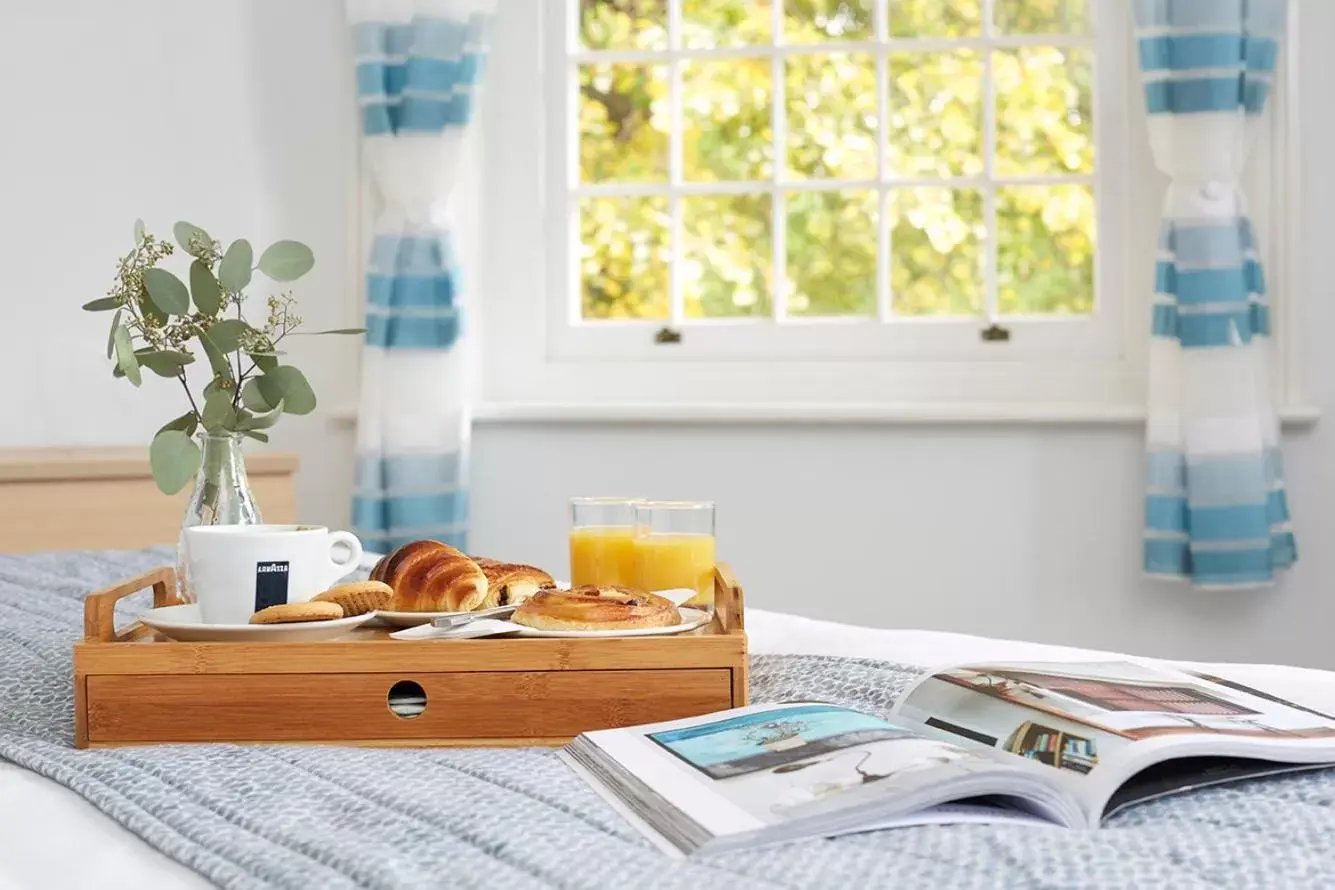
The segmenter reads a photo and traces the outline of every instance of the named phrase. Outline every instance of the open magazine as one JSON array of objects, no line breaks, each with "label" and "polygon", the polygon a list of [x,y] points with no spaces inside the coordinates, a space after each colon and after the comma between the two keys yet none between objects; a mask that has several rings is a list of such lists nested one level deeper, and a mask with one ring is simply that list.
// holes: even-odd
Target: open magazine
[{"label": "open magazine", "polygon": [[1124,807],[1190,789],[1258,776],[1335,765],[1335,717],[1220,677],[1122,661],[969,665],[935,671],[920,678],[897,701],[889,720],[830,704],[812,702],[754,706],[665,723],[585,733],[560,753],[563,759],[633,823],[667,852],[720,851],[897,826],[939,823],[1016,821],[1070,827],[1094,827]]}]

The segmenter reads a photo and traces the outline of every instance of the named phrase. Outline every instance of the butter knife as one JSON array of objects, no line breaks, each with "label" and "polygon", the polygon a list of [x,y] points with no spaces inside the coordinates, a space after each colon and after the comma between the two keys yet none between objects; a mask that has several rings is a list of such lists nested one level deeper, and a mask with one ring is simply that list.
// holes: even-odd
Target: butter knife
[{"label": "butter knife", "polygon": [[511,604],[462,614],[436,617],[431,621],[431,626],[435,628],[452,628],[462,626],[477,620],[485,618],[502,618],[508,616],[518,608],[520,604]]}]

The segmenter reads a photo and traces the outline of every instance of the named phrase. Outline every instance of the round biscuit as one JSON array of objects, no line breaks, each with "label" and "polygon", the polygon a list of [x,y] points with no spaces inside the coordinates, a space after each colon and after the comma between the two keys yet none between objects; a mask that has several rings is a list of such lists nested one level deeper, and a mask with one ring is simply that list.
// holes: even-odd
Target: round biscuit
[{"label": "round biscuit", "polygon": [[308,602],[280,604],[268,607],[253,614],[250,620],[250,624],[278,624],[334,620],[344,617],[342,607],[334,602]]},{"label": "round biscuit", "polygon": [[314,597],[311,602],[329,602],[338,604],[342,607],[346,616],[353,616],[388,608],[393,598],[393,589],[386,583],[375,581],[363,581],[350,583],[336,586]]}]

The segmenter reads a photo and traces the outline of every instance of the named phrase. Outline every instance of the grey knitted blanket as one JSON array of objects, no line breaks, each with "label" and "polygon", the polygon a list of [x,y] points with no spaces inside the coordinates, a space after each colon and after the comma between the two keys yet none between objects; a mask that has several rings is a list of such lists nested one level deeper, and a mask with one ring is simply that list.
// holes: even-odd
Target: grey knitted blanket
[{"label": "grey knitted blanket", "polygon": [[[81,599],[91,591],[165,562],[172,554],[161,550],[0,556],[0,757],[40,773],[73,790],[150,845],[226,888],[371,887],[634,888],[983,887],[1335,887],[1335,775],[1318,772],[1204,791],[1131,809],[1098,832],[974,825],[899,829],[675,863],[656,852],[547,750],[390,750],[309,747],[169,746],[76,752],[72,739],[71,646],[81,631]],[[864,660],[795,656],[754,657],[752,694],[756,702],[819,698],[884,713],[914,669],[910,666]],[[134,601],[125,607],[126,620],[146,604]]]}]

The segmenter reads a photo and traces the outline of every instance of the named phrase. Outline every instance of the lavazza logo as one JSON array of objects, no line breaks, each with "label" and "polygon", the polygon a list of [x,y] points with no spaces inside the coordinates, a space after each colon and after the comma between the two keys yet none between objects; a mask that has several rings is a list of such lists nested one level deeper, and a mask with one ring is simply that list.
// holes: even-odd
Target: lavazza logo
[{"label": "lavazza logo", "polygon": [[290,565],[286,562],[273,562],[271,563],[261,563],[257,564],[257,573],[263,574],[272,573],[288,573]]}]

